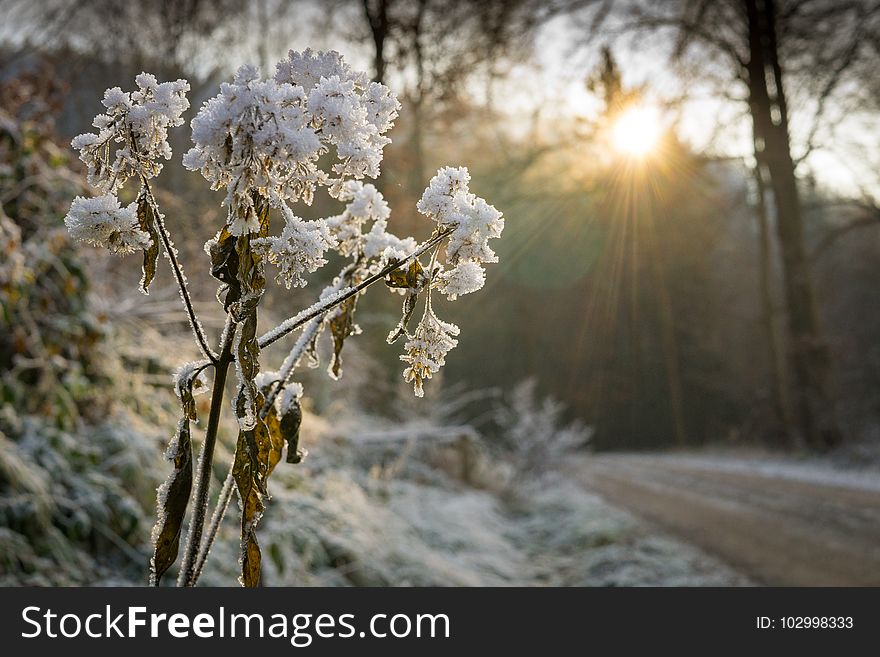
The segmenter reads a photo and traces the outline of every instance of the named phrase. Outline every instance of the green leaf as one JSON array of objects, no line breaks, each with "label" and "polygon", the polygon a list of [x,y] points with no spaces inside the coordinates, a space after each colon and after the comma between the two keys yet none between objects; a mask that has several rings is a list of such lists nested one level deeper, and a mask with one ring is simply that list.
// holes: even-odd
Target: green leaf
[{"label": "green leaf", "polygon": [[174,563],[178,554],[181,530],[190,496],[193,477],[191,436],[189,420],[185,417],[179,421],[176,435],[169,446],[166,456],[174,463],[174,469],[159,489],[157,496],[158,518],[152,534],[154,551],[151,561],[151,583],[157,587],[162,576]]},{"label": "green leaf", "polygon": [[154,209],[143,193],[138,201],[137,216],[140,229],[148,234],[150,238],[150,246],[143,251],[143,272],[140,286],[144,294],[149,294],[149,287],[155,275],[157,268],[157,263],[160,247],[160,239],[156,223],[156,218]]}]

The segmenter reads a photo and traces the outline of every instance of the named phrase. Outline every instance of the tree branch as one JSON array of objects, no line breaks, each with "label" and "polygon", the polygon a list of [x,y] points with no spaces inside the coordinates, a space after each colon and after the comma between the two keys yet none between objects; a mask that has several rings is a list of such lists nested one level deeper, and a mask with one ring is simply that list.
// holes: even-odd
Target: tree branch
[{"label": "tree branch", "polygon": [[811,262],[817,260],[836,241],[853,230],[864,227],[880,224],[880,207],[866,204],[862,206],[866,213],[865,215],[848,223],[835,228],[828,231],[812,250],[809,255]]}]

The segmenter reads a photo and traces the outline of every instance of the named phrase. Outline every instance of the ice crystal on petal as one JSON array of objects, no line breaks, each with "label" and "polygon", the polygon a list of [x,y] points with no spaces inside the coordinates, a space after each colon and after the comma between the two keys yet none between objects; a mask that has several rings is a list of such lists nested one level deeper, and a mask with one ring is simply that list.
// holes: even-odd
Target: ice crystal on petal
[{"label": "ice crystal on petal", "polygon": [[288,206],[282,206],[285,219],[285,226],[280,236],[256,239],[251,242],[255,252],[264,255],[268,261],[279,268],[277,280],[288,288],[305,286],[306,282],[301,275],[313,272],[328,262],[323,256],[327,250],[336,244],[324,220],[307,221],[295,216]]},{"label": "ice crystal on petal", "polygon": [[417,204],[418,211],[424,214],[442,226],[446,226],[458,223],[462,220],[459,210],[457,201],[460,196],[465,199],[469,193],[468,185],[471,178],[466,167],[442,167],[431,180],[422,197]]},{"label": "ice crystal on petal", "polygon": [[[261,80],[258,69],[248,66],[240,68],[232,82],[221,85],[220,94],[206,102],[192,122],[193,147],[184,157],[185,167],[200,172],[217,189],[226,188],[226,203],[230,208],[230,232],[237,235],[257,231],[260,223],[253,218],[253,193],[269,199],[274,205],[301,200],[310,205],[317,186],[327,186],[334,197],[341,194],[347,180],[378,176],[383,147],[390,141],[385,135],[401,106],[388,88],[368,80],[366,74],[353,71],[336,52],[325,53],[308,50],[302,53],[291,51],[286,59],[277,65],[275,77]],[[328,171],[319,167],[319,156],[334,148],[337,160]]]},{"label": "ice crystal on petal", "polygon": [[136,202],[121,208],[118,198],[111,194],[97,197],[76,197],[72,203],[69,211],[64,220],[71,237],[95,246],[106,248],[115,253],[129,253],[149,247],[150,241],[149,235],[140,229],[137,217]]},{"label": "ice crystal on petal", "polygon": [[[347,205],[342,214],[327,219],[327,225],[338,242],[337,249],[342,256],[348,256],[363,252],[367,258],[376,258],[387,245],[376,241],[384,239],[385,231],[390,213],[390,209],[382,194],[371,184],[364,184],[359,181],[347,181],[340,190],[339,200],[346,201]],[[370,232],[365,237],[363,230],[371,220],[373,224]]]},{"label": "ice crystal on petal", "polygon": [[470,176],[466,168],[443,167],[432,180],[417,205],[418,210],[436,222],[440,228],[455,227],[447,246],[447,261],[454,266],[461,260],[471,260],[477,263],[497,263],[497,256],[487,243],[489,239],[500,237],[504,227],[504,220],[501,212],[469,191]]},{"label": "ice crystal on petal", "polygon": [[455,300],[458,296],[467,294],[477,291],[482,288],[485,282],[485,270],[481,265],[472,260],[461,260],[456,266],[449,270],[441,272],[437,277],[437,288],[451,300]]},{"label": "ice crystal on petal", "polygon": [[316,52],[308,48],[302,53],[290,50],[286,59],[276,64],[275,81],[280,84],[287,83],[300,86],[308,93],[324,78],[335,76],[342,80],[350,81],[362,87],[369,83],[367,73],[354,71],[344,60],[341,54],[336,51]]},{"label": "ice crystal on petal", "polygon": [[172,153],[168,140],[168,129],[183,124],[182,114],[190,106],[185,94],[191,89],[186,80],[160,83],[151,74],[141,73],[135,79],[137,89],[129,94],[118,87],[106,89],[102,103],[107,111],[96,116],[92,124],[99,132],[78,135],[71,142],[73,148],[80,151],[80,158],[88,167],[88,180],[92,185],[105,192],[114,193],[131,177],[153,178],[163,169],[160,159],[170,159]]},{"label": "ice crystal on petal", "polygon": [[[226,202],[233,217],[254,217],[252,194],[256,192],[276,202],[302,199],[310,203],[316,185],[323,181],[315,163],[324,149],[310,122],[305,106],[306,96],[302,87],[259,78],[259,72],[255,67],[243,66],[238,70],[232,82],[222,84],[220,94],[205,102],[192,123],[192,138],[195,145],[184,157],[184,167],[198,171],[217,189],[225,188],[227,192]],[[245,219],[245,223],[233,225],[233,235],[259,230],[259,222]]]},{"label": "ice crystal on petal", "polygon": [[459,328],[453,324],[442,321],[428,307],[413,335],[409,336],[405,344],[405,354],[401,355],[400,359],[408,364],[403,373],[405,381],[413,383],[415,395],[421,398],[424,394],[423,381],[429,379],[445,364],[445,355],[459,344],[454,337],[459,334]]}]

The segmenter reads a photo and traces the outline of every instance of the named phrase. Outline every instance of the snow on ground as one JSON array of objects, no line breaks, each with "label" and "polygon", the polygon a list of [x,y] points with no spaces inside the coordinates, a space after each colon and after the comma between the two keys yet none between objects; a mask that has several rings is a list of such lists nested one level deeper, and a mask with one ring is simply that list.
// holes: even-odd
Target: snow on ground
[{"label": "snow on ground", "polygon": [[857,467],[848,462],[812,457],[796,458],[798,457],[755,453],[745,456],[722,453],[692,454],[680,454],[670,453],[657,455],[652,454],[651,458],[664,462],[681,464],[692,468],[757,475],[763,477],[784,479],[859,490],[880,491],[880,468],[873,464]]},{"label": "snow on ground", "polygon": [[[260,533],[264,557],[264,585],[482,586],[533,585],[568,586],[720,586],[749,584],[747,580],[696,549],[649,531],[630,514],[612,507],[565,478],[553,477],[520,491],[515,498],[451,483],[442,486],[406,480],[379,481],[347,467],[304,478],[290,476],[274,483],[274,496]],[[236,523],[230,522],[223,540],[210,560],[203,581],[207,584],[227,584],[235,577]]]}]

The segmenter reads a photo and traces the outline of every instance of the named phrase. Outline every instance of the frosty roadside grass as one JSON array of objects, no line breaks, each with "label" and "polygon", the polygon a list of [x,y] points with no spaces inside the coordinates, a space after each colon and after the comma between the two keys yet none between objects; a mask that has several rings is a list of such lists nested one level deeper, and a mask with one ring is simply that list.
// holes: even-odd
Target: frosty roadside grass
[{"label": "frosty roadside grass", "polygon": [[[221,282],[217,296],[228,316],[216,352],[196,316],[185,276],[150,184],[171,156],[167,130],[182,125],[189,87],[185,80],[161,83],[145,72],[136,77],[136,91],[106,90],[103,102],[106,111],[93,120],[97,132],[80,135],[71,142],[89,168],[89,181],[100,193],[92,198],[76,197],[64,222],[74,238],[119,254],[143,252],[142,292],[148,293],[161,250],[168,259],[203,360],[181,365],[173,380],[183,413],[166,454],[174,469],[159,490],[149,579],[155,586],[177,559],[184,520],[189,507],[188,532],[177,584],[195,586],[235,489],[241,504],[241,584],[259,585],[261,555],[255,531],[268,499],[267,481],[287,446],[287,462],[298,463],[305,454],[298,447],[302,386],[290,379],[305,354],[314,365],[315,342],[328,329],[334,346],[328,374],[340,377],[343,341],[361,331],[353,321],[358,297],[378,280],[403,297],[402,319],[387,337],[390,344],[404,337],[404,376],[421,398],[424,384],[444,365],[447,354],[456,346],[460,328],[439,318],[431,301],[434,290],[452,300],[480,289],[485,282],[484,264],[498,261],[487,240],[500,237],[504,223],[501,213],[470,191],[467,169],[444,167],[430,182],[417,207],[434,225],[430,237],[422,243],[388,232],[389,207],[379,190],[362,179],[379,177],[383,150],[401,105],[390,89],[351,69],[337,52],[289,52],[270,78],[262,78],[258,69],[245,65],[200,110],[191,123],[194,146],[183,157],[184,166],[201,174],[215,190],[225,190],[226,222],[205,245],[212,276]],[[275,281],[288,289],[307,285],[307,276],[327,264],[331,250],[346,258],[346,264],[311,306],[259,336],[258,309],[266,284],[266,263],[275,268]],[[205,532],[213,457],[229,367],[234,367],[237,385],[231,404],[240,428],[234,459]],[[346,206],[341,215],[310,221],[296,216],[292,204],[310,203],[319,187]],[[198,420],[194,395],[211,390],[211,400],[202,449],[194,467],[190,423]],[[299,336],[276,372],[261,370],[261,350],[299,329]],[[123,207],[116,194],[131,179],[141,186],[134,202]],[[281,234],[270,235],[270,214],[284,220]],[[412,330],[412,318],[421,302],[423,315]],[[334,154],[329,170],[322,166]]]}]

